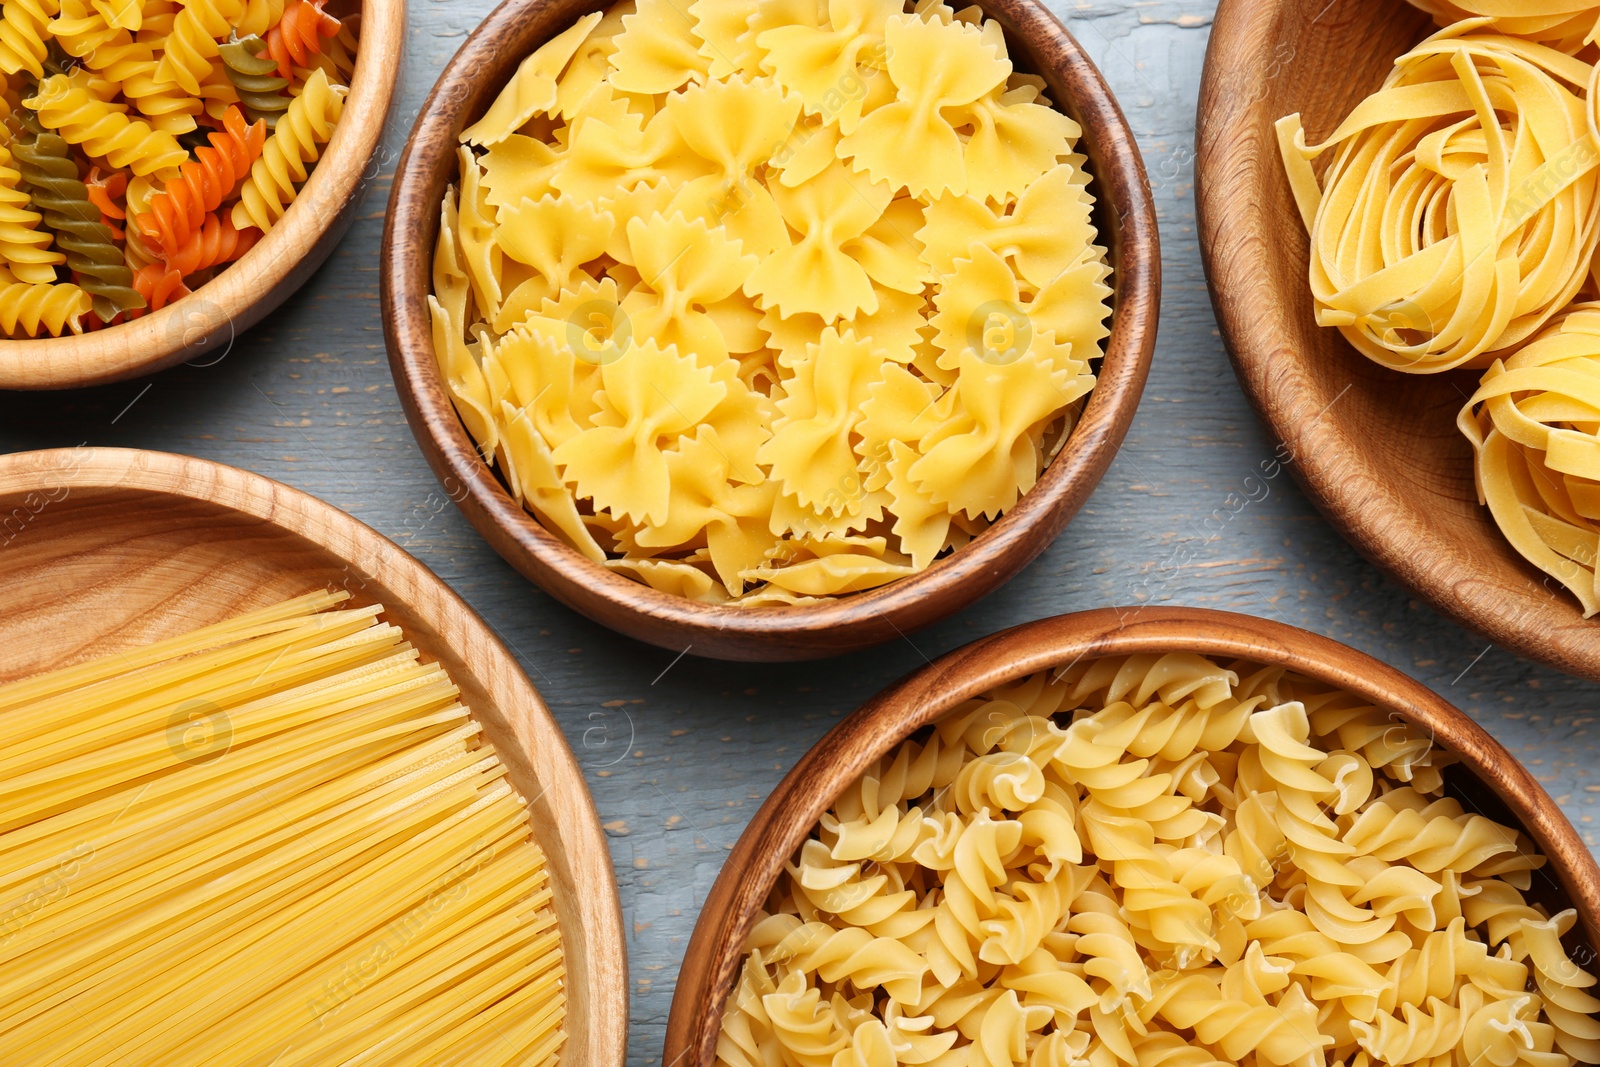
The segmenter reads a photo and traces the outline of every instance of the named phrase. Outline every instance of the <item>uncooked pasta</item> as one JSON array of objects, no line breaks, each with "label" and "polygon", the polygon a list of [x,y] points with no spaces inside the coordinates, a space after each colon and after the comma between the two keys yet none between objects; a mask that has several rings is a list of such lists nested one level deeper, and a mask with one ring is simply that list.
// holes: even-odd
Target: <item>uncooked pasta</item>
[{"label": "uncooked pasta", "polygon": [[1600,304],[1582,303],[1569,308],[1539,337],[1507,359],[1494,361],[1460,416],[1460,427],[1475,447],[1478,491],[1505,536],[1520,554],[1578,597],[1586,617],[1600,611],[1600,590],[1596,581],[1596,561],[1600,543]]},{"label": "uncooked pasta", "polygon": [[0,686],[0,1063],[60,1067],[111,1067],[118,1064],[309,1067],[337,1064],[549,1067],[564,1041],[564,972],[548,874],[523,801],[440,665],[426,663],[377,607],[333,610],[344,595],[312,594],[179,637]]},{"label": "uncooked pasta", "polygon": [[[1441,30],[1398,59],[1382,89],[1366,99],[1320,144],[1308,146],[1297,114],[1277,124],[1285,164],[1311,239],[1310,281],[1319,325],[1337,327],[1358,351],[1393,370],[1424,373],[1488,364],[1494,355],[1519,346],[1571,300],[1588,279],[1600,227],[1600,152],[1590,132],[1590,64],[1549,46],[1499,33],[1479,20],[1466,20]],[[1309,161],[1332,149],[1335,157],[1319,185]]]},{"label": "uncooked pasta", "polygon": [[999,23],[928,0],[843,0],[812,10],[748,0],[680,6],[661,0],[633,0],[583,17],[528,57],[482,118],[462,133],[458,179],[443,203],[429,306],[440,373],[470,434],[512,493],[547,529],[593,562],[663,591],[709,603],[792,605],[867,590],[916,573],[970,542],[1035,485],[1092,389],[1111,296],[1076,124],[1044,95],[1045,82],[1014,67]]},{"label": "uncooked pasta", "polygon": [[723,1012],[716,1062],[725,1066],[1152,1067],[1294,1067],[1408,1065],[1435,1067],[1553,1067],[1600,1062],[1595,982],[1562,944],[1577,922],[1573,909],[1549,912],[1528,894],[1542,860],[1524,834],[1474,811],[1445,786],[1450,757],[1423,731],[1355,695],[1276,668],[1175,653],[1092,660],[1026,678],[968,702],[896,746],[833,803],[787,866],[748,939],[745,961]]},{"label": "uncooked pasta", "polygon": [[[1600,510],[1600,415],[1591,384],[1600,373],[1595,256],[1600,236],[1600,153],[1594,48],[1600,8],[1573,0],[1411,0],[1439,21],[1439,30],[1400,58],[1381,89],[1358,104],[1322,144],[1308,145],[1299,114],[1284,117],[1276,126],[1285,169],[1311,239],[1309,283],[1318,324],[1336,327],[1360,353],[1391,369],[1417,374],[1486,367],[1479,389],[1460,412],[1459,426],[1474,448],[1477,494],[1514,550],[1543,573],[1546,586],[1570,590],[1587,618],[1600,610],[1596,571]],[[1332,158],[1319,180],[1311,162],[1330,151]]]},{"label": "uncooked pasta", "polygon": [[284,213],[331,139],[353,74],[358,16],[338,20],[324,10],[325,0],[28,0],[0,5],[0,328],[9,337],[53,336],[130,321],[177,300],[247,253]]}]

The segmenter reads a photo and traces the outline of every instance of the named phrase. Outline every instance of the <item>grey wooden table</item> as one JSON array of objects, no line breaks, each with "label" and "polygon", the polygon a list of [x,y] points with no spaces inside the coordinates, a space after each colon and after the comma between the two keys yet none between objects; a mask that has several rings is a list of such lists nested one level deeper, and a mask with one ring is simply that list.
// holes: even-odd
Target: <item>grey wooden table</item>
[{"label": "grey wooden table", "polygon": [[1193,190],[1194,111],[1213,5],[1209,0],[1053,0],[1052,5],[1105,72],[1138,136],[1156,192],[1164,251],[1165,296],[1156,364],[1127,441],[1093,498],[1055,545],[1007,587],[959,616],[897,644],[816,665],[735,665],[683,657],[621,638],[559,606],[503,563],[450,504],[414,444],[390,379],[381,332],[376,254],[393,165],[413,117],[441,68],[494,0],[411,0],[404,80],[384,144],[384,173],[367,193],[362,215],[326,266],[272,318],[241,338],[220,361],[125,384],[74,393],[0,396],[0,448],[10,451],[88,443],[170,450],[242,466],[302,488],[361,518],[416,555],[460,592],[512,646],[561,723],[584,769],[605,825],[624,909],[631,969],[631,1064],[657,1064],[678,963],[706,892],[750,815],[801,753],[839,718],[878,689],[944,651],[1011,624],[1072,610],[1137,602],[1210,606],[1284,620],[1354,645],[1406,671],[1463,707],[1528,764],[1594,846],[1600,786],[1595,687],[1524,662],[1440,618],[1366,563],[1333,532],[1285,474],[1263,482],[1259,466],[1277,446],[1253,417],[1228,365],[1206,294],[1197,243]]}]

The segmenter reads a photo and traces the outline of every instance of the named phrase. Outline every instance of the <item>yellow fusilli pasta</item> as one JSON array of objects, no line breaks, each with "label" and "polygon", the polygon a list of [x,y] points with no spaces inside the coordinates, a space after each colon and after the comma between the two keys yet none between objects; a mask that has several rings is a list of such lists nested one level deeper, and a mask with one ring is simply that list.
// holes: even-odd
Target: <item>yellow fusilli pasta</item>
[{"label": "yellow fusilli pasta", "polygon": [[1522,896],[1542,860],[1526,837],[1445,797],[1442,771],[1452,760],[1423,732],[1347,693],[1285,671],[1179,653],[1089,660],[1026,678],[962,706],[900,744],[839,796],[786,867],[747,941],[744,965],[724,1011],[716,1062],[731,1067],[933,1064],[1020,1067],[1326,1067],[1332,1065],[1567,1067],[1600,1054],[1600,999],[1564,944],[1575,912],[1550,913]]},{"label": "yellow fusilli pasta", "polygon": [[233,210],[233,224],[239,228],[254,226],[265,232],[282,216],[297,192],[298,185],[307,179],[310,165],[318,159],[340,116],[348,89],[331,84],[325,72],[318,69],[282,116],[240,191],[240,198]]}]

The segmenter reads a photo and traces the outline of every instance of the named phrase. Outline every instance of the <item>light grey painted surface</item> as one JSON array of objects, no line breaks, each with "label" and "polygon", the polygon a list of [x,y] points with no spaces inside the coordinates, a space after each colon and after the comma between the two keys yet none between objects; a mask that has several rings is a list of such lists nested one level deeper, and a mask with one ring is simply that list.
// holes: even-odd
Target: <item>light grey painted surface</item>
[{"label": "light grey painted surface", "polygon": [[616,636],[560,607],[501,562],[450,504],[414,445],[390,380],[381,333],[376,255],[391,170],[411,119],[444,63],[491,5],[489,0],[412,0],[402,89],[385,142],[386,166],[343,244],[313,281],[213,366],[180,368],[148,380],[68,394],[0,396],[0,447],[8,451],[88,443],[180,451],[248,468],[307,490],[389,534],[452,584],[512,646],[559,719],[583,764],[605,824],[625,911],[632,971],[631,1063],[657,1063],[676,970],[703,897],[748,818],[797,757],[842,714],[927,658],[1005,626],[1055,613],[1139,601],[1225,608],[1288,621],[1367,650],[1448,695],[1530,765],[1593,846],[1600,787],[1593,686],[1530,665],[1439,618],[1357,556],[1316,513],[1285,473],[1266,479],[1276,444],[1252,416],[1228,366],[1205,291],[1196,238],[1192,169],[1195,102],[1213,5],[1205,0],[1053,4],[1110,79],[1139,138],[1156,192],[1164,246],[1165,296],[1156,364],[1127,442],[1092,500],[1057,543],[1021,576],[974,609],[901,643],[817,665],[734,665],[684,658]]}]

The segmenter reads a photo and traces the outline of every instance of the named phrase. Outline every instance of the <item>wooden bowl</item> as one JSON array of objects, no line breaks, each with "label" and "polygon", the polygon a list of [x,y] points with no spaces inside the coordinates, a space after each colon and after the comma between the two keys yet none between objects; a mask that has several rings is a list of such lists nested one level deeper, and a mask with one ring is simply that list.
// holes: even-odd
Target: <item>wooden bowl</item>
[{"label": "wooden bowl", "polygon": [[1590,946],[1600,934],[1600,869],[1568,820],[1530,773],[1471,719],[1436,694],[1391,667],[1346,646],[1296,627],[1228,612],[1186,608],[1099,609],[1055,617],[1008,629],[947,654],[878,695],[836,726],[805,754],[767,799],[729,855],[704,904],[685,955],[669,1017],[663,1062],[681,1067],[711,1067],[723,1008],[742,966],[747,935],[783,868],[836,797],[884,754],[915,731],[972,698],[1032,673],[1089,658],[1181,651],[1284,667],[1359,694],[1425,730],[1462,760],[1445,773],[1450,793],[1492,818],[1523,827],[1548,859],[1541,904],[1576,908]]},{"label": "wooden bowl", "polygon": [[233,345],[235,338],[275,309],[318,269],[354,219],[364,186],[378,175],[373,163],[398,80],[405,26],[405,0],[332,0],[327,9],[338,16],[361,11],[361,41],[346,107],[321,160],[282,219],[246,254],[192,294],[149,315],[105,329],[55,338],[0,340],[0,389],[39,390],[98,385],[146,375]]},{"label": "wooden bowl", "polygon": [[1432,30],[1430,19],[1405,3],[1377,0],[1222,0],[1216,15],[1200,94],[1197,177],[1201,243],[1215,312],[1239,379],[1257,412],[1280,442],[1278,453],[1328,520],[1366,557],[1441,613],[1522,655],[1588,679],[1600,680],[1600,624],[1584,620],[1576,599],[1515,553],[1475,494],[1472,447],[1455,427],[1456,414],[1477,386],[1476,372],[1416,375],[1388,371],[1357,353],[1336,330],[1316,326],[1307,278],[1309,243],[1280,162],[1272,124],[1283,115],[1301,111],[1312,142],[1330,132],[1358,101],[1380,86],[1394,59]]},{"label": "wooden bowl", "polygon": [[442,197],[455,174],[458,134],[483,113],[525,55],[586,12],[610,6],[601,0],[505,0],[466,42],[441,76],[401,157],[381,253],[383,315],[391,365],[414,434],[439,478],[476,528],[511,565],[569,607],[629,636],[670,649],[723,659],[773,661],[822,657],[881,643],[930,624],[991,592],[1045,549],[1092,492],[1123,439],[1145,381],[1156,338],[1160,260],[1153,203],[1135,140],[1102,77],[1070,35],[1038,0],[987,0],[981,6],[1004,27],[1014,59],[1047,79],[1052,99],[1080,122],[1097,200],[1095,221],[1110,252],[1115,292],[1111,333],[1086,410],[1061,451],[1029,493],[977,540],[919,574],[824,605],[752,609],[708,605],[660,592],[596,565],[551,534],[519,506],[479,455],[452,405],[437,368],[426,301]]},{"label": "wooden bowl", "polygon": [[425,657],[443,664],[508,768],[508,777],[529,803],[536,837],[546,852],[567,971],[568,1037],[560,1062],[575,1067],[623,1067],[627,1024],[626,960],[618,896],[604,835],[575,759],[550,713],[512,655],[465,603],[418,561],[362,523],[313,497],[255,474],[198,459],[142,450],[83,448],[21,453],[0,457],[0,584],[7,592],[8,610],[0,621],[0,681],[6,681],[172,636],[304,593],[326,588],[350,590],[354,604],[379,602]]}]

